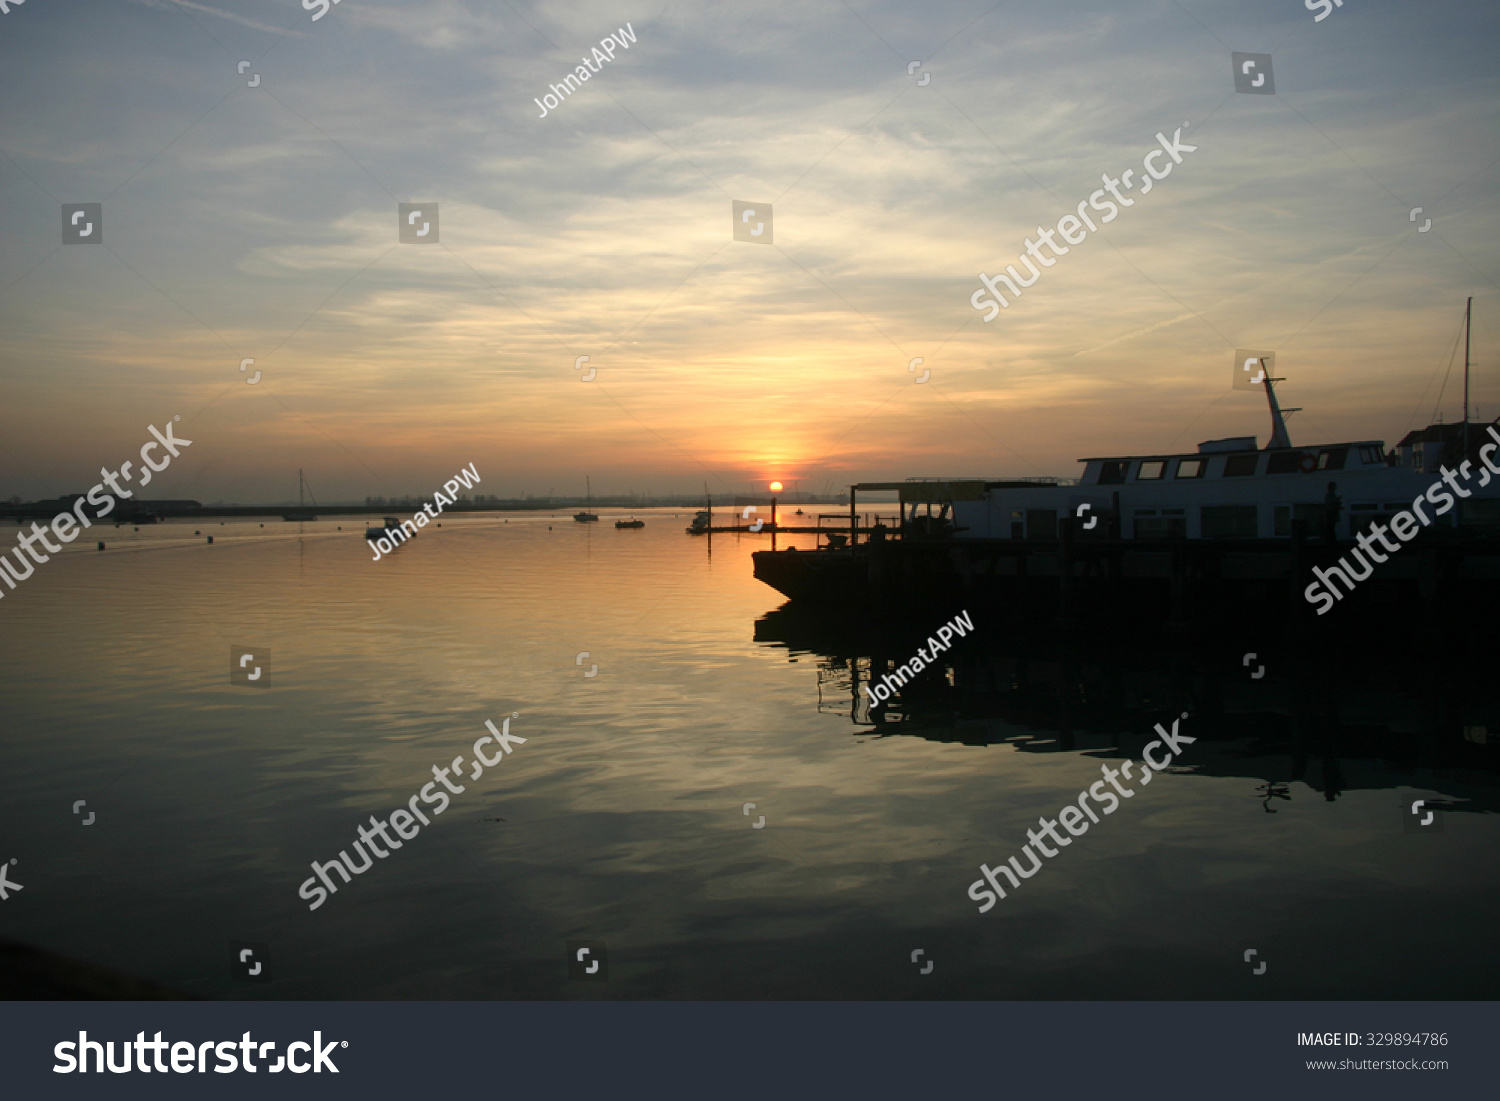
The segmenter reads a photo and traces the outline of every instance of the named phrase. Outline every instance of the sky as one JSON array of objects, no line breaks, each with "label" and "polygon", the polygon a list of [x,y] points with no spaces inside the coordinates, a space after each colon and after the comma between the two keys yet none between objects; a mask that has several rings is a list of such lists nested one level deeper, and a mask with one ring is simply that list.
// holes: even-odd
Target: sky
[{"label": "sky", "polygon": [[[469,462],[498,496],[577,492],[744,493],[775,479],[808,491],[917,476],[1077,476],[1079,456],[1189,451],[1211,437],[1269,434],[1263,395],[1231,388],[1236,349],[1273,350],[1294,443],[1400,438],[1411,427],[1462,417],[1462,310],[1473,295],[1473,402],[1486,420],[1500,415],[1500,260],[1495,173],[1500,171],[1499,6],[1473,2],[1348,0],[1321,19],[1300,0],[695,3],[341,0],[320,17],[294,0],[11,0],[0,28],[0,500],[82,492],[135,453],[169,419],[193,445],[152,486],[153,495],[245,504],[295,500],[298,467],[323,503],[432,492]],[[969,298],[1035,238],[1180,127],[1195,150],[987,323]],[[636,39],[544,117],[536,102],[627,22]],[[1271,54],[1274,95],[1236,92],[1231,52]],[[103,242],[63,244],[63,204],[101,203]],[[437,243],[400,243],[397,204],[439,205]],[[733,239],[733,202],[773,210],[769,243]]]}]

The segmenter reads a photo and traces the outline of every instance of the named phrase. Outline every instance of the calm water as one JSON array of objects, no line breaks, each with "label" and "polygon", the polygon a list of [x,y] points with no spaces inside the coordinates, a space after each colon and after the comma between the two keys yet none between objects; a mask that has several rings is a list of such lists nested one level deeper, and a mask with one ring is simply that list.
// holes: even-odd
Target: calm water
[{"label": "calm water", "polygon": [[[0,934],[210,996],[242,998],[767,997],[1492,997],[1500,977],[1500,825],[1494,768],[1500,714],[1487,680],[1443,681],[1370,670],[1313,690],[1284,676],[1271,645],[1199,639],[1174,655],[1127,647],[1066,654],[1031,652],[994,616],[952,651],[949,665],[875,725],[850,700],[873,655],[904,660],[960,603],[902,631],[777,612],[780,596],[752,579],[749,555],[764,539],[688,539],[689,511],[663,512],[637,532],[540,515],[445,520],[384,561],[371,562],[359,518],[295,525],[278,520],[102,529],[109,551],[76,545],[0,601],[1,858],[24,889],[0,905]],[[984,916],[965,894],[979,867],[1020,852],[1025,830],[1099,779],[1101,763],[1138,752],[1151,723],[1184,709],[1198,741],[1146,788]],[[383,818],[513,711],[512,732],[529,740],[426,829],[311,913],[296,891],[314,860],[331,860],[373,813]],[[609,983],[569,982],[563,962],[569,938],[608,944]],[[228,967],[231,941],[268,943],[271,981],[235,982]],[[267,689],[229,683],[231,646],[269,654]],[[1402,809],[1419,797],[1449,805],[1440,833],[1406,833]],[[1255,647],[1271,672],[1253,682],[1239,657]],[[1268,969],[1254,977],[1242,954],[1252,947]],[[1389,653],[1398,637],[1350,644]],[[1486,743],[1460,728],[1488,723]]]}]

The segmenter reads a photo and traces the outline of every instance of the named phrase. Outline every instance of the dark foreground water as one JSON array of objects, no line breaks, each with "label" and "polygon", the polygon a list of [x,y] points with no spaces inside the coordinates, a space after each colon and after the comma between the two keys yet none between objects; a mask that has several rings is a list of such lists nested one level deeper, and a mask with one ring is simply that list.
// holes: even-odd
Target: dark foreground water
[{"label": "dark foreground water", "polygon": [[[1395,621],[1387,638],[1349,638],[1337,653],[1282,659],[1269,642],[1222,635],[1170,646],[1084,639],[1071,649],[1030,647],[1023,628],[975,612],[976,633],[874,723],[852,692],[874,661],[905,660],[962,602],[902,629],[778,611],[780,596],[751,578],[749,553],[765,540],[684,536],[690,513],[648,512],[639,532],[539,515],[446,520],[385,561],[371,562],[359,521],[176,524],[104,531],[110,550],[76,545],[0,601],[0,856],[18,890],[0,904],[0,934],[215,998],[681,998],[1474,998],[1500,989],[1500,803],[1494,783],[1500,713],[1486,658]],[[1185,711],[1190,744],[1176,763],[983,916],[966,893],[980,866],[1020,853],[1026,833],[1142,746],[1153,723]],[[517,711],[510,731],[527,739],[500,767],[465,785],[444,814],[312,912],[297,892],[311,864],[350,850],[359,825],[401,806],[486,731]],[[570,939],[607,945],[608,982],[570,980],[565,964]],[[268,946],[264,982],[231,977],[231,947],[241,941]],[[254,653],[266,687],[230,683],[231,650]],[[1441,808],[1433,827],[1413,826],[1416,799]]]}]

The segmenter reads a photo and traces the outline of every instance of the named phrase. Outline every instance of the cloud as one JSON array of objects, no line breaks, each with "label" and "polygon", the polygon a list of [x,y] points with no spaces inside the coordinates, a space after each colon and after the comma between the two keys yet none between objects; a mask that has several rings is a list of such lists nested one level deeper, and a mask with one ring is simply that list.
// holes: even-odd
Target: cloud
[{"label": "cloud", "polygon": [[235,14],[187,0],[131,0],[131,2],[160,10],[170,11],[175,7],[210,14],[258,30],[273,34],[302,37],[302,33],[288,28],[280,28],[264,25]]}]

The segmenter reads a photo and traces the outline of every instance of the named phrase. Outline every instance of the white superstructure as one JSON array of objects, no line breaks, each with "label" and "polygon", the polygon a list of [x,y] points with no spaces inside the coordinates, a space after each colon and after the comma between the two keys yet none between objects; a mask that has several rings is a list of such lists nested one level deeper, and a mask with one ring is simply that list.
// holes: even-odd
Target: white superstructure
[{"label": "white superstructure", "polygon": [[[1305,520],[1310,537],[1353,539],[1373,523],[1410,507],[1420,498],[1435,524],[1500,534],[1500,476],[1495,454],[1500,448],[1500,424],[1437,424],[1409,434],[1388,454],[1382,440],[1371,439],[1293,447],[1271,378],[1263,381],[1272,420],[1271,444],[1261,450],[1255,436],[1203,441],[1195,452],[1087,458],[1079,482],[985,481],[983,492],[950,494],[956,538],[1057,539],[1059,518],[1075,517],[1075,536],[1138,539],[1291,538],[1294,521]],[[1330,513],[1338,517],[1329,531]]]}]

